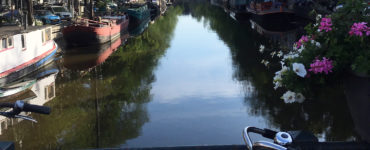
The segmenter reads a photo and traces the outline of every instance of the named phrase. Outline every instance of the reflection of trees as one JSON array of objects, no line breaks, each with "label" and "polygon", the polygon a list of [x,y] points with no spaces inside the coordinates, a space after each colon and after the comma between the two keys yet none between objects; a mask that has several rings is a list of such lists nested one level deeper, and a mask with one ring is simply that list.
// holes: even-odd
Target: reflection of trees
[{"label": "reflection of trees", "polygon": [[[188,8],[192,16],[200,21],[202,17],[205,25],[217,33],[220,38],[230,49],[233,61],[234,69],[234,78],[245,86],[245,104],[251,106],[250,115],[262,116],[266,118],[272,126],[286,130],[298,130],[302,129],[312,131],[318,135],[322,135],[325,140],[342,140],[350,138],[354,135],[352,120],[346,104],[344,92],[341,85],[337,83],[326,87],[320,87],[308,86],[309,91],[306,102],[302,104],[284,104],[280,97],[284,91],[277,91],[273,90],[272,79],[275,73],[268,70],[260,64],[260,54],[258,54],[258,49],[261,43],[270,43],[268,39],[259,35],[254,31],[250,29],[248,24],[241,24],[234,21],[221,9],[206,3],[194,3],[187,1],[183,1]],[[270,66],[270,70],[277,70],[279,66]]]},{"label": "reflection of trees", "polygon": [[114,147],[140,135],[141,128],[149,119],[146,109],[146,104],[151,98],[150,94],[151,84],[155,79],[153,72],[158,62],[158,60],[169,46],[173,31],[177,22],[177,15],[182,13],[180,8],[169,9],[165,16],[161,17],[141,35],[129,41],[126,46],[122,47],[117,51],[103,64],[88,72],[65,70],[58,78],[56,83],[56,93],[57,97],[51,102],[46,104],[52,108],[52,113],[48,116],[33,116],[40,122],[32,125],[30,122],[21,123],[12,128],[2,135],[16,142],[16,147],[23,147],[27,149],[56,149],[60,148],[64,149],[81,148],[108,147]]}]

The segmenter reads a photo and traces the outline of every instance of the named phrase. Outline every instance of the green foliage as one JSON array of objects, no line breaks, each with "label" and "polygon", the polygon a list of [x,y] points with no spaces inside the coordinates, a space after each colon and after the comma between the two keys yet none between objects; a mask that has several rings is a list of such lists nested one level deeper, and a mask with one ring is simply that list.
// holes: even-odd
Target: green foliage
[{"label": "green foliage", "polygon": [[[369,16],[365,14],[365,10],[368,5],[361,0],[352,1],[354,0],[343,0],[339,3],[343,4],[343,8],[338,9],[338,11],[333,13],[329,16],[332,20],[333,27],[332,25],[333,30],[328,32],[317,32],[318,26],[314,26],[310,25],[305,28],[308,34],[312,36],[316,41],[321,42],[322,48],[308,47],[304,50],[308,52],[302,56],[301,60],[302,59],[313,58],[309,55],[315,55],[319,57],[326,57],[332,59],[335,63],[336,73],[342,73],[351,69],[357,72],[362,72],[370,74],[370,65],[362,62],[368,62],[370,59],[369,50],[370,52],[370,46],[368,43],[370,42],[369,37],[365,35],[361,37],[348,35],[353,23],[364,22],[369,22]],[[306,64],[308,62],[303,62]]]}]

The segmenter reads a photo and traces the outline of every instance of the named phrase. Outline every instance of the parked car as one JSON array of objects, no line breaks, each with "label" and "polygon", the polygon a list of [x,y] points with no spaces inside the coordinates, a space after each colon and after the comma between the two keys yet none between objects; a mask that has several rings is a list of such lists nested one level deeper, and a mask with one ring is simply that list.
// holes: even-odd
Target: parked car
[{"label": "parked car", "polygon": [[72,19],[72,15],[68,10],[66,7],[62,6],[49,6],[47,9],[51,11],[54,14],[60,16],[60,17],[62,20],[66,20],[70,21]]},{"label": "parked car", "polygon": [[61,18],[58,16],[53,14],[51,11],[47,10],[36,10],[34,15],[36,19],[38,19],[42,21],[44,25],[47,24],[57,24],[61,23]]}]

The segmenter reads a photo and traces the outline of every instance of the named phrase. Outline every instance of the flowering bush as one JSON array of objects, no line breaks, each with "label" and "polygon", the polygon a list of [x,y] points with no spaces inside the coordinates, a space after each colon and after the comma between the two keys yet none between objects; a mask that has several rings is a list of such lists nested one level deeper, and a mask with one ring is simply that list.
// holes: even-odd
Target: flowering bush
[{"label": "flowering bush", "polygon": [[331,80],[335,77],[341,76],[347,72],[355,72],[359,73],[370,74],[370,29],[367,25],[369,21],[369,17],[370,13],[366,13],[368,5],[361,0],[343,0],[339,3],[344,6],[335,12],[329,15],[321,16],[319,13],[316,18],[316,22],[305,27],[307,35],[303,35],[293,46],[293,50],[283,56],[281,62],[281,70],[277,71],[273,81],[276,89],[280,87],[284,87],[289,90],[282,97],[286,103],[290,103],[294,101],[299,102],[303,102],[304,98],[302,94],[309,85],[314,85],[323,84]]}]

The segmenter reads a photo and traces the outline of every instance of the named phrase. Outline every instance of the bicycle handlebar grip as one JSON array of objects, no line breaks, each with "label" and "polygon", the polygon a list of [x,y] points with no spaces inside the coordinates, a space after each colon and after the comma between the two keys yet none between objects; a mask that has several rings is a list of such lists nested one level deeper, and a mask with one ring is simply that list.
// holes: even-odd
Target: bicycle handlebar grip
[{"label": "bicycle handlebar grip", "polygon": [[32,112],[43,114],[50,114],[51,110],[50,107],[44,106],[35,105],[31,104],[25,103],[24,102],[23,111]]}]

